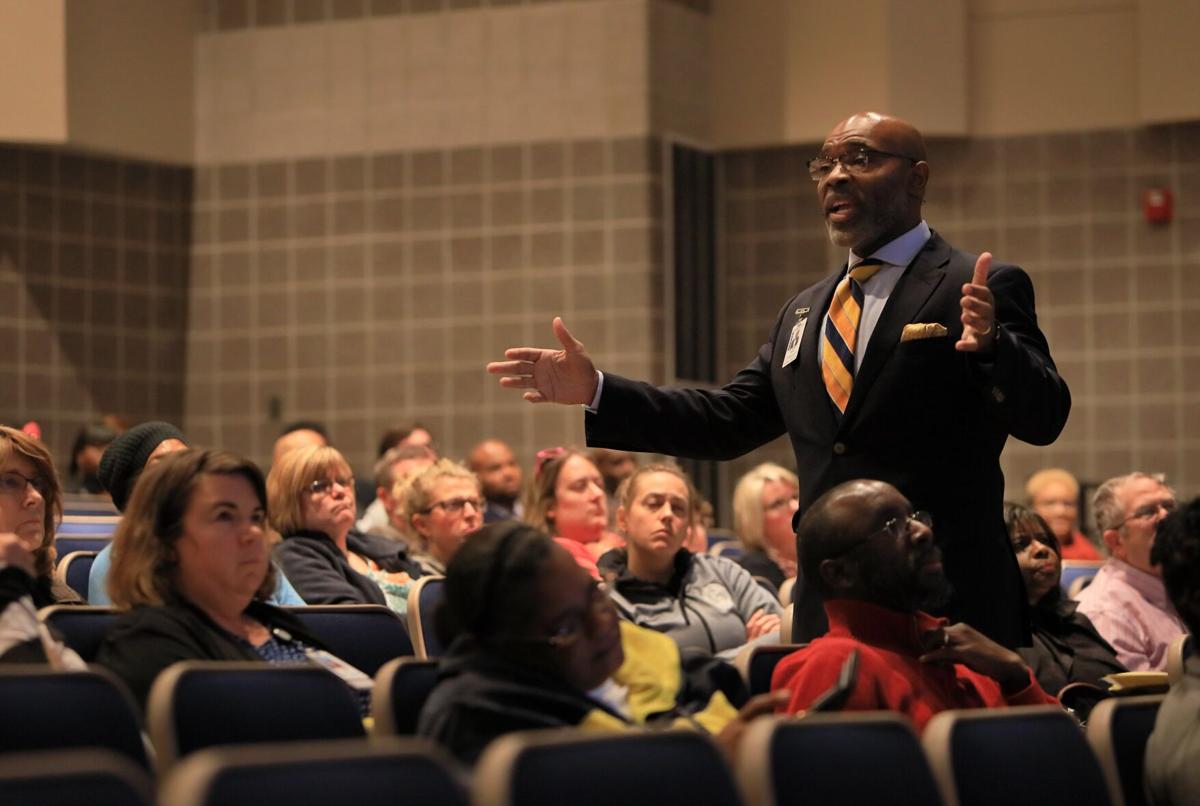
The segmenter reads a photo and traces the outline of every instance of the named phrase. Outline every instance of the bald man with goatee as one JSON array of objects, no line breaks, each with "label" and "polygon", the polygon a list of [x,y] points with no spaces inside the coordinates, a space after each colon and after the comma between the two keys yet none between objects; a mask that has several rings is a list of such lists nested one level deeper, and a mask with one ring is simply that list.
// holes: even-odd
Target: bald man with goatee
[{"label": "bald man with goatee", "polygon": [[[945,612],[1012,648],[1029,640],[1023,584],[1001,519],[1004,482],[998,458],[1009,435],[1038,446],[1053,443],[1066,423],[1071,399],[1037,324],[1032,283],[1022,268],[954,249],[923,220],[921,209],[933,171],[921,134],[910,122],[868,111],[851,116],[834,127],[807,166],[830,239],[845,257],[826,279],[786,300],[756,357],[725,387],[716,390],[663,388],[598,371],[583,346],[558,318],[552,325],[561,349],[513,348],[488,367],[506,387],[523,389],[526,401],[585,404],[588,445],[702,459],[729,460],[787,433],[801,478],[801,513],[825,491],[854,478],[873,478],[892,484],[917,508],[933,516],[952,592]],[[828,629],[820,595],[810,586],[799,585],[793,638],[806,641]]]}]

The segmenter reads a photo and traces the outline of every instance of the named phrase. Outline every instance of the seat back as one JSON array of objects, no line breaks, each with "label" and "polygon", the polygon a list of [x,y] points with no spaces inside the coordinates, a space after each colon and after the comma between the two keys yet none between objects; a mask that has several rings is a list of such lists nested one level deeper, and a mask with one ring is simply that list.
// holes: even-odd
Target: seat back
[{"label": "seat back", "polygon": [[60,557],[56,565],[54,574],[56,579],[69,587],[86,600],[88,592],[88,579],[91,567],[98,553],[94,551],[75,551]]},{"label": "seat back", "polygon": [[752,696],[770,691],[772,675],[776,666],[783,658],[806,645],[786,643],[788,644],[750,644],[741,649],[734,660],[735,666],[741,674]]},{"label": "seat back", "polygon": [[1077,579],[1093,577],[1103,565],[1105,561],[1089,560],[1063,560],[1059,586],[1064,594],[1070,596],[1073,585]]},{"label": "seat back", "polygon": [[758,719],[750,724],[738,748],[737,773],[746,803],[786,806],[805,804],[828,806],[886,803],[892,806],[922,806],[941,803],[938,789],[916,734],[907,719],[890,712],[858,712],[839,714],[813,714],[801,719]]},{"label": "seat back", "polygon": [[1174,639],[1169,646],[1167,654],[1166,667],[1169,683],[1174,685],[1184,678],[1187,658],[1194,652],[1194,642],[1190,634],[1183,634]]},{"label": "seat back", "polygon": [[181,757],[202,748],[218,745],[362,737],[364,732],[355,698],[348,686],[333,674],[317,666],[271,664],[251,662],[214,662],[188,661],[173,664],[158,675],[150,691],[147,707],[147,728],[159,755],[159,768],[165,770]]},{"label": "seat back", "polygon": [[168,806],[264,806],[268,804],[344,803],[359,806],[393,806],[398,803],[433,804],[440,806],[467,806],[466,792],[455,781],[445,756],[435,745],[414,739],[379,738],[368,743],[365,739],[344,739],[327,741],[211,748],[197,752],[177,764],[163,783],[161,803]]},{"label": "seat back", "polygon": [[405,622],[393,611],[381,605],[318,605],[286,608],[335,655],[370,676],[374,676],[383,665],[394,658],[412,655],[414,651]]},{"label": "seat back", "polygon": [[409,631],[416,657],[423,659],[439,657],[443,650],[434,628],[436,611],[440,605],[444,594],[444,576],[422,576],[409,590],[407,616]]},{"label": "seat back", "polygon": [[1059,708],[1046,706],[946,711],[936,715],[926,727],[923,742],[946,804],[968,806],[1010,806],[1016,802],[1026,806],[1060,806],[1066,802],[1103,806],[1111,803],[1100,766],[1074,719]]},{"label": "seat back", "polygon": [[782,611],[779,632],[779,644],[791,644],[793,640],[793,624],[795,604],[793,603],[785,606]]},{"label": "seat back", "polygon": [[90,663],[94,661],[105,636],[120,618],[122,612],[113,607],[53,605],[41,609],[38,614],[41,621],[49,626],[61,636],[64,642],[76,652],[85,661]]},{"label": "seat back", "polygon": [[55,547],[57,556],[62,557],[74,552],[82,551],[99,552],[111,543],[111,536],[91,533],[83,534],[71,534],[65,533],[60,530],[55,537]]},{"label": "seat back", "polygon": [[1145,747],[1154,727],[1159,708],[1165,698],[1161,695],[1102,699],[1090,713],[1086,734],[1088,741],[1099,760],[1114,803],[1124,802],[1125,806],[1143,806],[1146,802],[1143,786]]},{"label": "seat back", "polygon": [[745,552],[745,548],[740,542],[734,541],[722,541],[712,545],[707,552],[712,556],[723,557],[736,562],[741,559]]},{"label": "seat back", "polygon": [[697,733],[679,731],[643,732],[591,735],[570,729],[511,733],[493,742],[484,752],[476,768],[471,797],[476,806],[541,806],[548,803],[569,803],[575,806],[661,806],[665,804],[704,804],[708,806],[738,806],[740,800],[730,771],[712,739]]},{"label": "seat back", "polygon": [[785,580],[779,589],[779,600],[781,605],[785,607],[793,603],[793,594],[796,583],[796,577],[790,577]]},{"label": "seat back", "polygon": [[120,754],[108,750],[94,749],[0,754],[0,803],[17,805],[60,806],[83,804],[90,806],[153,806],[154,790],[149,774]]},{"label": "seat back", "polygon": [[137,707],[124,685],[103,668],[80,672],[54,671],[45,666],[0,665],[0,753],[90,747],[104,748],[119,753],[146,770],[150,766],[141,734]]},{"label": "seat back", "polygon": [[397,658],[384,665],[376,676],[372,697],[372,713],[377,733],[402,736],[415,735],[421,709],[437,682],[438,664],[436,660],[421,660],[414,658]]},{"label": "seat back", "polygon": [[66,514],[56,530],[56,534],[80,534],[113,536],[121,520],[121,514],[103,515],[78,515]]}]

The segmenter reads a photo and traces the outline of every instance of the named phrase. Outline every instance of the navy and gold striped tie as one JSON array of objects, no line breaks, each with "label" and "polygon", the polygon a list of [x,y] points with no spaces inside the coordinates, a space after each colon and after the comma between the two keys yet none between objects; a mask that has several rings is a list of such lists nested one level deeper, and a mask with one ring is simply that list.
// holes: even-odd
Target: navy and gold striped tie
[{"label": "navy and gold striped tie", "polygon": [[849,271],[836,288],[829,308],[822,357],[822,376],[829,395],[839,412],[844,413],[853,387],[855,357],[859,324],[861,319],[864,294],[862,285],[883,267],[882,261],[865,259]]}]

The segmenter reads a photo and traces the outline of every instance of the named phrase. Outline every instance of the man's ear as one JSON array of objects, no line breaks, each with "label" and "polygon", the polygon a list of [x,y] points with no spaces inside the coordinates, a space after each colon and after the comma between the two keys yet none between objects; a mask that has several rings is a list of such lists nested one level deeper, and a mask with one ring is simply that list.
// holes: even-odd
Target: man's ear
[{"label": "man's ear", "polygon": [[929,164],[924,161],[919,161],[913,165],[908,178],[907,189],[908,194],[913,197],[924,201],[929,175]]},{"label": "man's ear", "polygon": [[1102,538],[1110,553],[1115,555],[1118,549],[1121,545],[1121,536],[1119,530],[1113,529],[1107,529],[1102,534]]},{"label": "man's ear", "polygon": [[847,570],[840,558],[822,560],[819,566],[819,574],[827,590],[834,593],[850,589],[854,586],[854,578]]}]

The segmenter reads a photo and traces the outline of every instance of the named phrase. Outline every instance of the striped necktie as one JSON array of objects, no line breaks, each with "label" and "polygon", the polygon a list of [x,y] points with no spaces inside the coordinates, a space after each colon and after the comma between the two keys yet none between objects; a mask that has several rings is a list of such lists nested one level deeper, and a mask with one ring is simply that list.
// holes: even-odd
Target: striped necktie
[{"label": "striped necktie", "polygon": [[882,261],[871,259],[861,262],[848,272],[836,288],[829,308],[822,357],[822,375],[828,394],[840,413],[844,413],[852,391],[858,330],[861,317],[864,294],[862,285],[883,267]]}]

